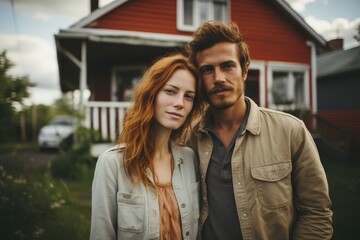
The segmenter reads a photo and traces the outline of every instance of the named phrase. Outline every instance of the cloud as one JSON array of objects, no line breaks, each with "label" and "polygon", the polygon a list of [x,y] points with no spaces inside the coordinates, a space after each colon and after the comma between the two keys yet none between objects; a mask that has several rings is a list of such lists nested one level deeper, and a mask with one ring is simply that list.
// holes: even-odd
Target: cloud
[{"label": "cloud", "polygon": [[356,28],[360,23],[360,17],[353,20],[349,20],[344,18],[337,18],[332,21],[328,21],[316,18],[315,16],[306,16],[305,20],[313,29],[321,35],[327,40],[338,38],[344,38],[344,47],[345,49],[357,46],[358,42],[354,38],[357,32]]},{"label": "cloud", "polygon": [[[56,54],[54,46],[50,42],[38,37],[27,35],[0,35],[0,52],[6,50],[8,58],[16,65],[8,71],[10,75],[17,76],[28,76],[31,82],[35,83],[36,87],[31,91],[39,91],[60,92]],[[36,94],[31,97],[35,97],[37,99],[47,97],[46,93],[40,95]],[[47,96],[51,99],[60,94],[52,94]]]},{"label": "cloud", "polygon": [[90,0],[75,0],[77,1],[69,0],[30,0],[32,1],[26,0],[16,0],[13,5],[15,10],[18,14],[22,14],[37,18],[42,15],[42,20],[46,20],[50,16],[55,16],[68,18],[73,19],[78,19],[85,16],[90,13]]},{"label": "cloud", "polygon": [[286,0],[286,1],[295,11],[299,12],[303,12],[305,9],[307,4],[311,3],[317,0]]}]

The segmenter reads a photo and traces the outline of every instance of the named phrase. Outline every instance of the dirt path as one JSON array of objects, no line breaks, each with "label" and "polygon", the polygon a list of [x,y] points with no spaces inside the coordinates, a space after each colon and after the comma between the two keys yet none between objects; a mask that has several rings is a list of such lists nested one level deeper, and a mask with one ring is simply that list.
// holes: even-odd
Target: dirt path
[{"label": "dirt path", "polygon": [[43,166],[47,164],[48,162],[53,160],[61,155],[59,151],[55,150],[53,150],[41,151],[37,149],[27,148],[20,146],[15,146],[14,149],[8,152],[0,154],[0,163],[4,163],[8,161],[17,160],[24,160],[25,163],[28,163],[28,167],[31,167],[35,168]]}]

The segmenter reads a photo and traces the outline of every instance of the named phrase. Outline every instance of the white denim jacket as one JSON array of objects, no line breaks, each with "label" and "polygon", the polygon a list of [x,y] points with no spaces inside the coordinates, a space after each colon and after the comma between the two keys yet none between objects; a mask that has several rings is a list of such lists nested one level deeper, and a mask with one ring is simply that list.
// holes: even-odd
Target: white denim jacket
[{"label": "white denim jacket", "polygon": [[[123,165],[123,150],[125,145],[119,145],[106,151],[100,155],[96,167],[93,181],[92,192],[92,205],[91,228],[90,239],[99,239],[103,240],[112,239],[160,239],[160,222],[158,198],[156,192],[139,183],[134,189],[131,182],[126,175]],[[174,169],[172,181],[174,192],[178,203],[181,219],[183,239],[196,239],[198,230],[199,208],[199,180],[196,162],[197,158],[192,149],[184,146],[172,146],[172,151],[174,162]],[[153,179],[149,169],[148,174],[149,179]]]}]

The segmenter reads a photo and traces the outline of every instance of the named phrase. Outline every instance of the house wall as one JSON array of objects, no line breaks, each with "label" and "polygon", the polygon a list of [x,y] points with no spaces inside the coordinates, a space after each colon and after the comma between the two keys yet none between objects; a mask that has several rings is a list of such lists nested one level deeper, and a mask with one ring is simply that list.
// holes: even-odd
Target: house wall
[{"label": "house wall", "polygon": [[307,40],[299,28],[289,21],[279,10],[275,8],[271,1],[257,0],[243,0],[239,1],[232,1],[231,10],[232,19],[237,23],[246,40],[250,47],[250,51],[252,59],[261,60],[281,61],[310,64],[311,60],[311,53],[310,48],[306,44]]},{"label": "house wall", "polygon": [[318,79],[318,105],[319,115],[330,121],[340,127],[348,130],[357,137],[357,138],[360,143],[360,96],[358,92],[360,88],[360,72],[355,73],[351,73]]},{"label": "house wall", "polygon": [[90,27],[97,28],[135,31],[157,33],[185,35],[189,36],[193,33],[187,32],[181,32],[176,29],[176,22],[177,18],[176,13],[176,0],[131,0],[126,2],[119,7],[110,12],[89,25]]},{"label": "house wall", "polygon": [[[311,48],[306,44],[307,40],[304,30],[283,14],[285,10],[281,10],[270,1],[264,0],[232,0],[230,6],[230,15],[232,20],[238,24],[241,31],[250,48],[251,59],[261,65],[261,71],[260,75],[265,77],[261,81],[260,86],[265,89],[261,89],[260,100],[262,106],[268,107],[268,64],[272,62],[303,64],[309,66],[308,76],[305,78],[310,80],[307,85],[309,87],[307,97],[311,108],[312,99],[311,60]],[[191,36],[193,32],[180,31],[177,29],[176,0],[130,0],[91,23],[87,27],[109,29],[131,31],[171,34],[187,36]]]},{"label": "house wall", "polygon": [[[301,29],[287,19],[279,9],[275,8],[272,2],[264,0],[232,0],[230,6],[230,10],[231,19],[238,24],[241,31],[250,47],[251,57],[257,60],[263,60],[280,61],[310,64],[311,60],[311,55],[310,48],[306,43],[307,40]],[[180,35],[191,36],[192,32],[181,31],[177,30],[176,23],[177,18],[176,13],[176,0],[131,0],[110,12],[89,25],[89,27],[96,28],[124,30],[157,33],[173,34]]]}]

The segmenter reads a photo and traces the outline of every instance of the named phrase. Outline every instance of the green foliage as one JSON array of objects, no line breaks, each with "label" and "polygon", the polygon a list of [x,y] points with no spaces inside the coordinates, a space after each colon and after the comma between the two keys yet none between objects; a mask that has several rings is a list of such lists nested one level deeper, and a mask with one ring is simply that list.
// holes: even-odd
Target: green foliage
[{"label": "green foliage", "polygon": [[52,173],[54,177],[65,179],[74,180],[79,180],[83,179],[92,174],[94,166],[94,162],[91,155],[90,151],[91,145],[91,131],[84,127],[79,127],[76,132],[75,135],[76,140],[69,150],[65,154],[54,161],[52,165]]},{"label": "green foliage", "polygon": [[[35,166],[27,159],[17,157],[16,151],[12,151],[17,147],[7,148],[5,150],[1,146],[0,165],[0,233],[1,239],[11,240],[34,239],[67,239],[80,240],[89,238],[90,220],[90,202],[80,202],[75,199],[71,187],[74,183],[67,185],[64,181],[55,179],[50,175],[50,162],[45,166]],[[82,192],[91,193],[88,181],[86,184],[77,184],[77,192]],[[8,154],[11,148],[12,153]]]},{"label": "green foliage", "polygon": [[20,137],[20,134],[17,134],[17,129],[16,129],[19,125],[19,119],[15,111],[15,105],[22,105],[23,102],[29,95],[28,89],[34,86],[34,84],[30,82],[27,76],[18,77],[14,77],[8,74],[9,69],[11,69],[14,65],[8,58],[6,55],[6,51],[0,53],[0,117],[0,142],[6,142],[18,140],[16,136]]},{"label": "green foliage", "polygon": [[7,105],[12,106],[16,102],[21,104],[25,98],[29,97],[28,87],[34,87],[34,84],[30,82],[27,76],[17,77],[12,76],[7,73],[9,69],[10,69],[15,65],[6,57],[6,51],[3,51],[0,55],[0,105]]}]

